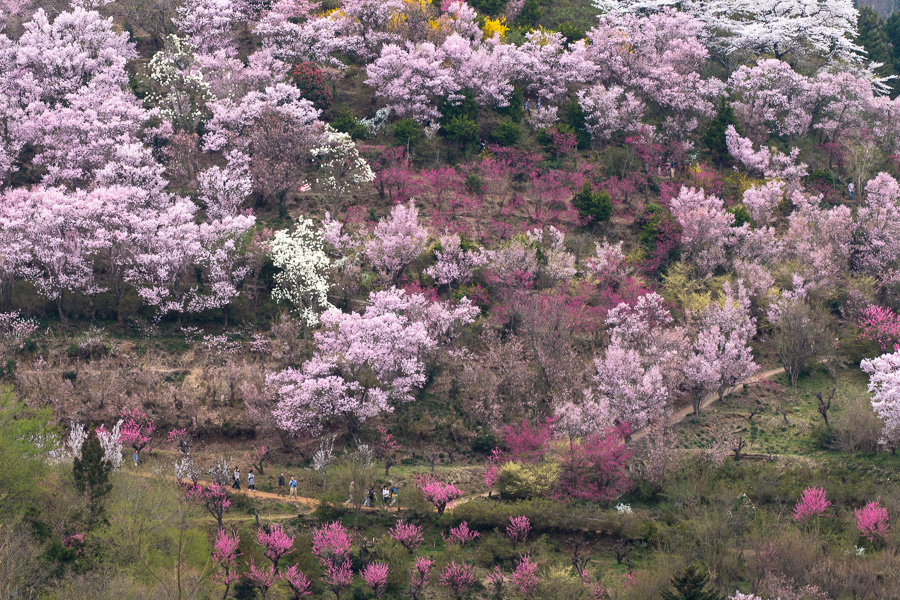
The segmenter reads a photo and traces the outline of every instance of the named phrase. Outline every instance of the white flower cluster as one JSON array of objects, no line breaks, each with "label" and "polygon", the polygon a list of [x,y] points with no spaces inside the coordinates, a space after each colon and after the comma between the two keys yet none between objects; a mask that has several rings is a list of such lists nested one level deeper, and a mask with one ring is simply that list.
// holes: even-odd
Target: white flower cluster
[{"label": "white flower cluster", "polygon": [[276,301],[290,303],[309,327],[319,323],[319,314],[323,311],[333,308],[328,299],[328,292],[330,288],[328,273],[332,266],[330,259],[324,250],[324,244],[321,232],[310,219],[299,219],[293,232],[283,230],[275,233],[271,242],[270,251],[274,265],[281,270],[275,277],[276,287],[271,294]]},{"label": "white flower cluster", "polygon": [[628,504],[620,503],[616,505],[616,511],[620,514],[625,514],[629,515],[633,514],[632,508]]},{"label": "white flower cluster", "polygon": [[316,180],[319,186],[327,193],[335,197],[352,193],[359,185],[374,181],[375,175],[366,160],[361,157],[355,144],[349,134],[328,129],[325,135],[325,144],[310,151],[311,155],[319,159],[320,176]]}]

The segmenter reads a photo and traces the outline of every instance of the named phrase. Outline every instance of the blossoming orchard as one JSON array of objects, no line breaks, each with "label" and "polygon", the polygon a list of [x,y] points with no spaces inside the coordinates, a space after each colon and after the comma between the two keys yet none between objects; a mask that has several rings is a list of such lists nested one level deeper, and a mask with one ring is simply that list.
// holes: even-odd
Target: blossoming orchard
[{"label": "blossoming orchard", "polygon": [[0,598],[523,600],[880,600],[900,597],[900,482],[900,11],[889,1],[805,0],[0,0]]}]

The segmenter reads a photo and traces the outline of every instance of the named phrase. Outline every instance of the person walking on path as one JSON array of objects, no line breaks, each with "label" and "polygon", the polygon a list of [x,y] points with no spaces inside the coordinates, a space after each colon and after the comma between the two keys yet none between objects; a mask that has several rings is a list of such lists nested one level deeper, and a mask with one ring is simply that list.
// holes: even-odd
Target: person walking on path
[{"label": "person walking on path", "polygon": [[248,488],[250,492],[255,491],[255,478],[253,473],[251,469],[248,473]]},{"label": "person walking on path", "polygon": [[135,466],[137,467],[140,461],[139,456],[139,454],[136,450],[133,455],[133,461]]},{"label": "person walking on path", "polygon": [[278,481],[278,492],[279,496],[283,496],[285,493],[285,479],[283,471],[279,476]]},{"label": "person walking on path", "polygon": [[349,488],[349,493],[348,500],[344,503],[348,505],[352,503],[354,498],[355,486],[355,482],[351,480]]},{"label": "person walking on path", "polygon": [[384,485],[382,491],[382,497],[383,503],[386,507],[389,503],[390,497],[390,492],[388,486]]},{"label": "person walking on path", "polygon": [[366,507],[371,507],[373,504],[375,496],[374,493],[374,487],[370,485],[367,491],[363,506]]},{"label": "person walking on path", "polygon": [[394,483],[392,486],[390,497],[391,495],[391,499],[390,506],[395,506],[397,502],[398,493],[398,489]]},{"label": "person walking on path", "polygon": [[296,497],[297,486],[297,482],[293,476],[292,475],[289,484],[290,489],[289,494],[289,496],[293,496]]},{"label": "person walking on path", "polygon": [[242,489],[240,487],[240,473],[238,468],[235,468],[234,475],[233,488],[238,490]]},{"label": "person walking on path", "polygon": [[854,192],[854,185],[852,181],[848,184],[848,201],[852,203]]}]

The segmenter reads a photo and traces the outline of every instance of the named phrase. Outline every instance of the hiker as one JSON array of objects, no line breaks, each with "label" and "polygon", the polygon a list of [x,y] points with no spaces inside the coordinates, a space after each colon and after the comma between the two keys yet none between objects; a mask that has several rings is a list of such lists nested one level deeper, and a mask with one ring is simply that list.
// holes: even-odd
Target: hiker
[{"label": "hiker", "polygon": [[255,478],[253,473],[251,469],[248,473],[248,488],[250,492],[255,491]]},{"label": "hiker", "polygon": [[137,467],[139,463],[139,454],[136,450],[133,455],[133,461],[135,466]]},{"label": "hiker", "polygon": [[292,475],[289,484],[290,490],[289,492],[289,496],[294,496],[296,497],[297,486],[297,482],[293,476]]},{"label": "hiker", "polygon": [[854,185],[851,181],[848,185],[848,196],[849,196],[848,200],[852,203],[854,192]]},{"label": "hiker", "polygon": [[279,476],[278,481],[278,490],[279,488],[278,495],[283,496],[285,492],[285,479],[283,471]]},{"label": "hiker", "polygon": [[355,489],[355,482],[351,480],[349,488],[349,495],[348,500],[344,503],[348,505],[352,503],[353,501]]},{"label": "hiker", "polygon": [[525,101],[524,108],[525,112],[530,114],[530,108],[529,101],[527,98]]},{"label": "hiker", "polygon": [[398,493],[398,489],[394,483],[392,486],[390,497],[391,495],[391,499],[390,506],[394,506],[396,504],[397,500]]},{"label": "hiker", "polygon": [[382,491],[382,497],[383,503],[386,507],[389,503],[390,497],[390,492],[387,486],[385,485],[384,484]]},{"label": "hiker", "polygon": [[375,499],[375,495],[374,486],[370,485],[368,489],[364,504],[365,507],[372,507],[374,503]]}]

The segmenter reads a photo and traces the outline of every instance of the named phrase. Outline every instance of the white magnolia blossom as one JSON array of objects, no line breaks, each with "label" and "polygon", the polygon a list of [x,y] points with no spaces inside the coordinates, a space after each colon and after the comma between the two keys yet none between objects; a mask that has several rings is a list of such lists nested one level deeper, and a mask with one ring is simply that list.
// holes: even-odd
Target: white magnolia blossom
[{"label": "white magnolia blossom", "polygon": [[350,194],[357,189],[360,185],[374,181],[375,175],[366,160],[360,156],[356,145],[349,134],[335,131],[328,128],[325,134],[325,145],[312,149],[310,153],[319,160],[319,170],[320,174],[316,179],[317,184],[327,193],[335,197]]},{"label": "white magnolia blossom", "polygon": [[71,462],[76,458],[80,457],[83,445],[88,436],[88,431],[84,425],[73,421],[71,424],[69,435],[55,448],[48,452],[48,461],[52,464],[61,464]]},{"label": "white magnolia blossom", "polygon": [[311,220],[299,218],[293,233],[283,230],[275,233],[270,246],[270,252],[274,265],[281,270],[275,277],[276,286],[271,295],[276,301],[289,303],[309,327],[319,323],[319,314],[325,310],[335,308],[328,302],[328,292],[330,288],[328,273],[332,266],[331,260],[325,252],[322,232]]}]

